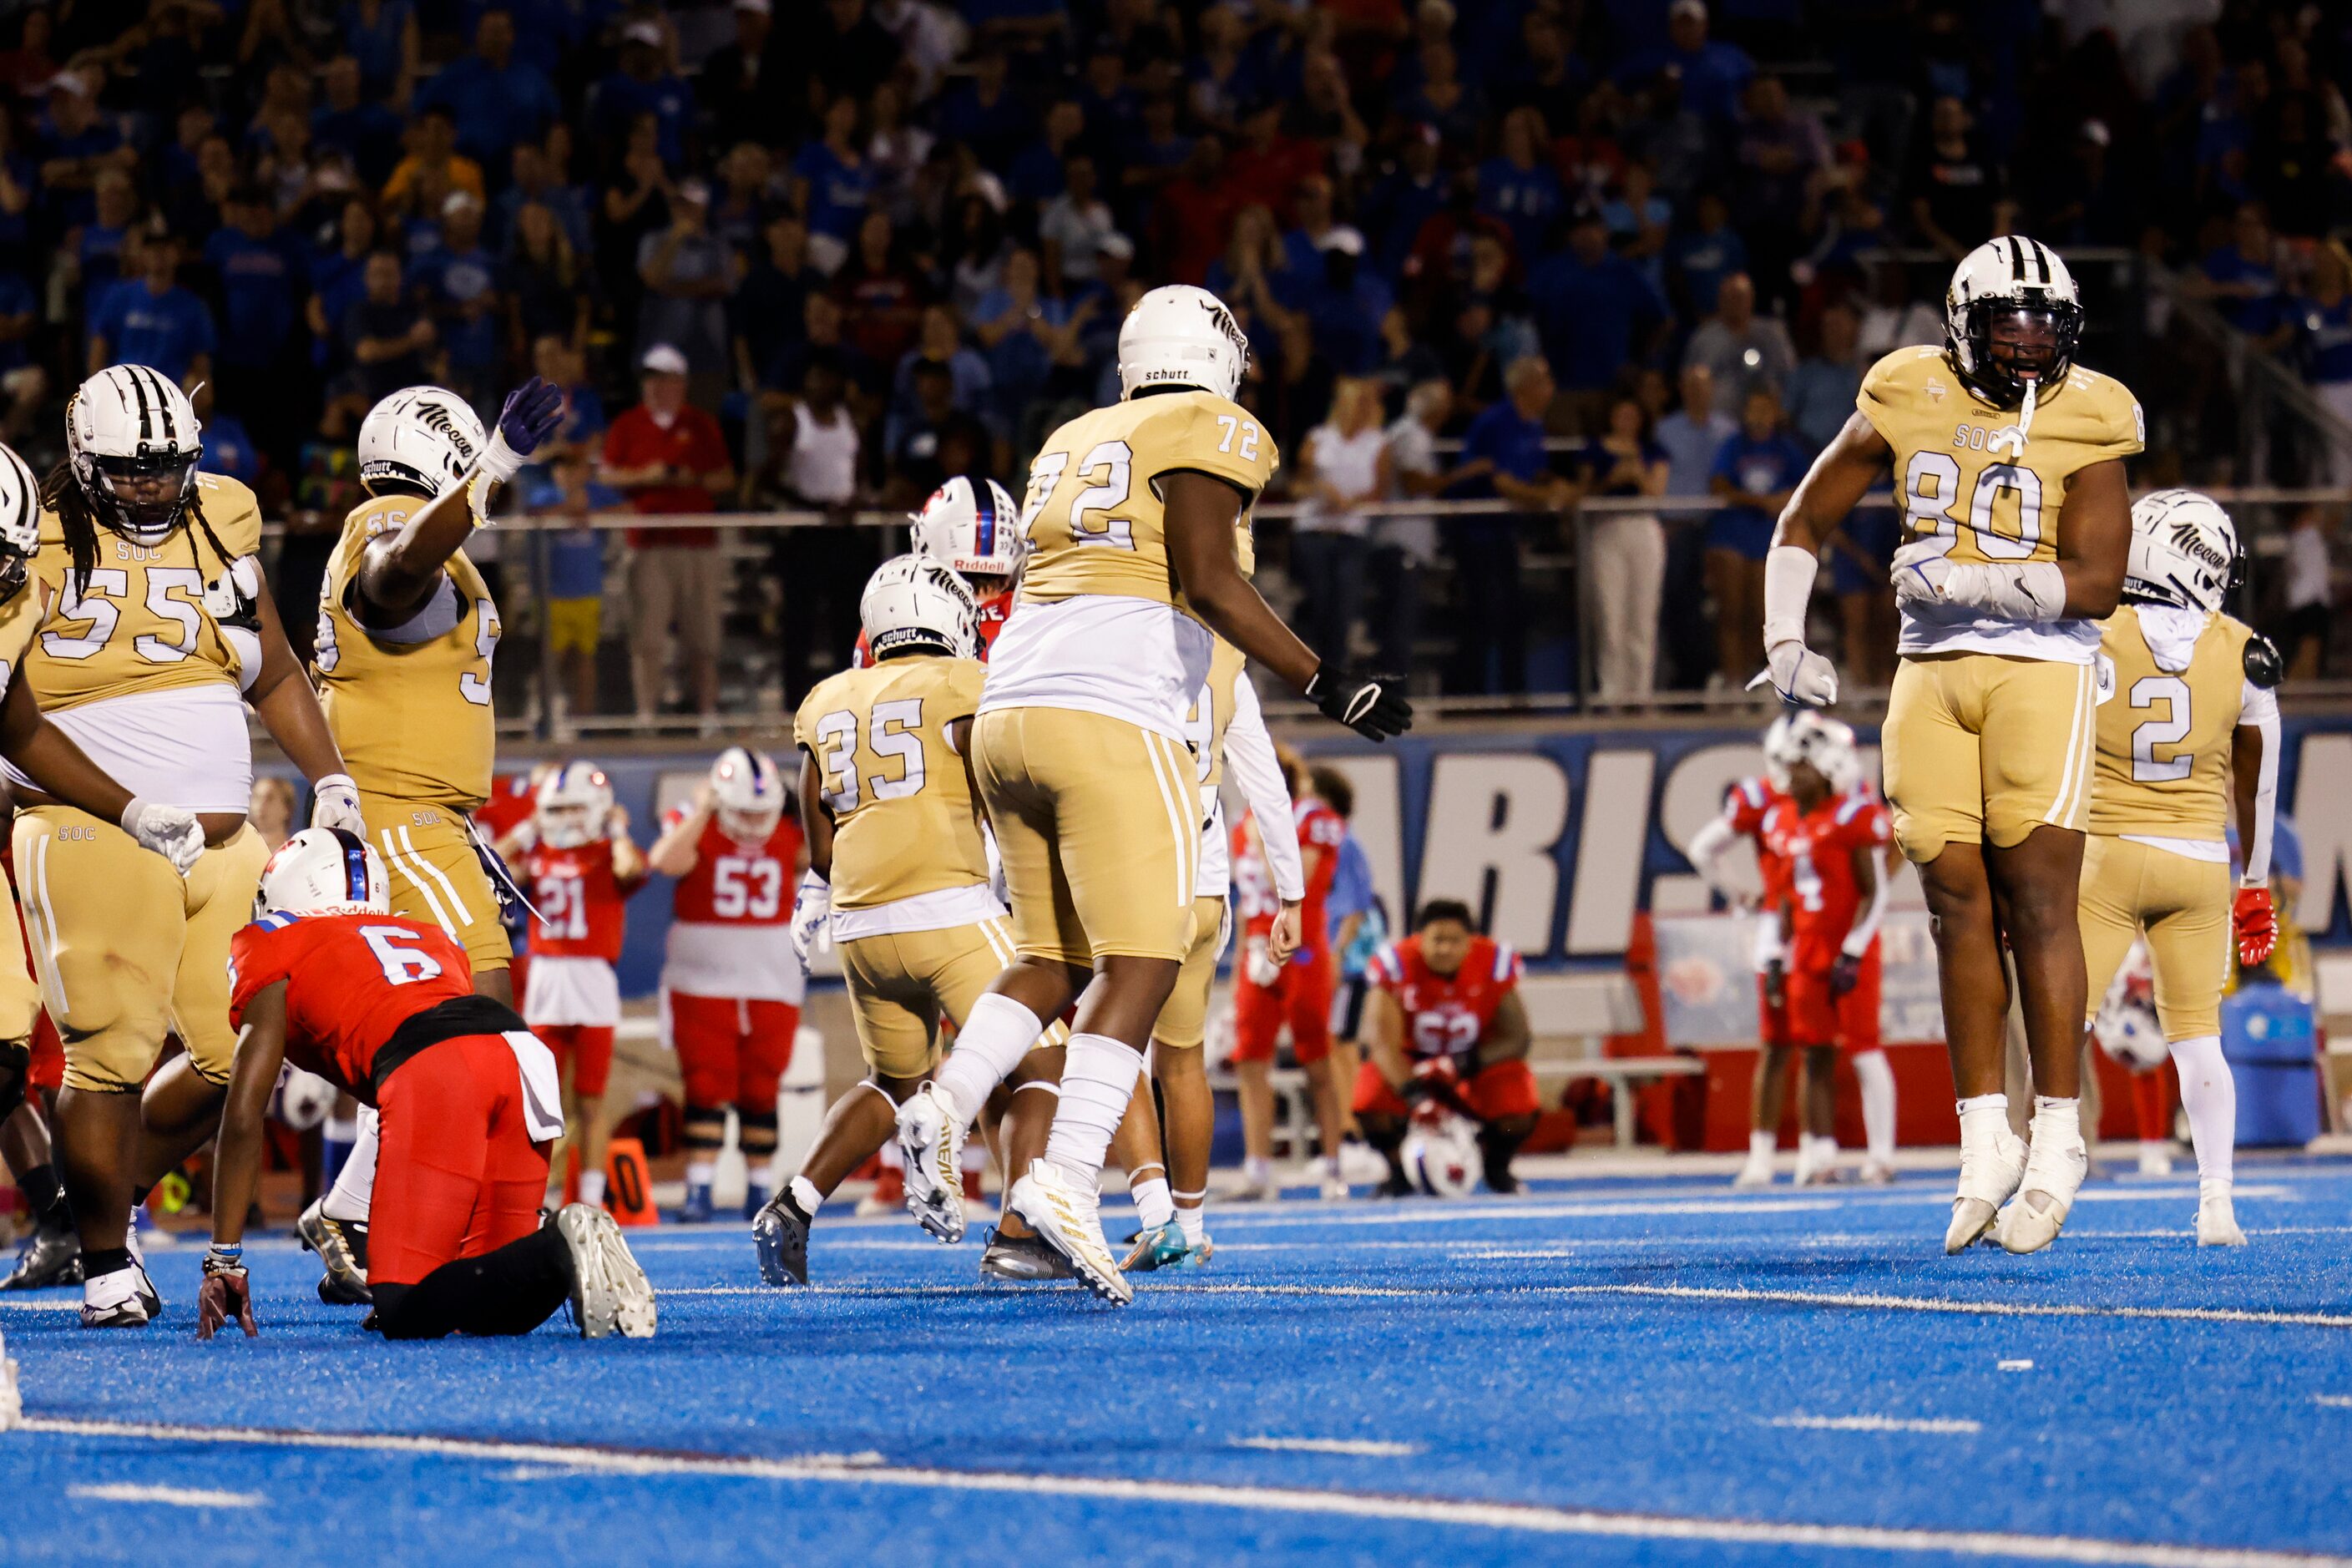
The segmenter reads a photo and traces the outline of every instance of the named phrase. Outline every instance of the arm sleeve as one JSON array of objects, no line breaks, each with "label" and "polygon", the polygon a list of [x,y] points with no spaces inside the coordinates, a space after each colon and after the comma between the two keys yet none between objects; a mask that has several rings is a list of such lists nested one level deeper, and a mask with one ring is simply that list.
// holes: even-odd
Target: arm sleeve
[{"label": "arm sleeve", "polygon": [[1303,861],[1297,838],[1292,803],[1252,685],[1245,671],[1235,675],[1234,710],[1224,737],[1224,759],[1259,825],[1259,831],[1278,897],[1286,903],[1305,898]]},{"label": "arm sleeve", "polygon": [[1685,853],[1695,870],[1713,891],[1731,902],[1734,891],[1722,880],[1720,862],[1738,835],[1727,814],[1709,818],[1685,847]]},{"label": "arm sleeve", "polygon": [[2279,711],[2274,692],[2246,682],[2243,687],[2240,724],[2258,729],[2263,740],[2263,754],[2256,783],[2253,837],[2245,847],[2244,882],[2250,885],[2266,884],[2270,877],[2275,815],[2278,763],[2281,741]]}]

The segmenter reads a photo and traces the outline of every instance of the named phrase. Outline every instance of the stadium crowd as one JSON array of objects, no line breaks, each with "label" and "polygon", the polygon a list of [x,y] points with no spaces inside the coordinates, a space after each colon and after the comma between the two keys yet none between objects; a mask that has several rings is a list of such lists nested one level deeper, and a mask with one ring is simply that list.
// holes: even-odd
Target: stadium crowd
[{"label": "stadium crowd", "polygon": [[[2164,260],[2266,351],[2294,358],[2335,409],[2352,414],[2352,258],[2332,235],[2352,217],[2352,16],[2333,8],[2258,0],[1329,0],[1318,5],[1030,0],[752,0],[666,11],[644,0],[76,0],[16,10],[0,42],[0,432],[42,470],[57,458],[63,393],[100,365],[138,361],[183,381],[205,420],[206,466],[248,480],[292,530],[273,577],[299,650],[332,533],[357,496],[351,438],[373,399],[434,379],[494,414],[504,389],[533,371],[567,388],[565,423],[522,495],[542,513],[815,508],[836,521],[771,536],[768,592],[741,592],[715,531],[557,532],[534,585],[509,547],[509,591],[535,586],[573,712],[600,710],[598,606],[624,577],[636,707],[661,706],[677,639],[676,705],[714,713],[727,621],[776,647],[791,700],[843,657],[879,538],[848,524],[855,507],[910,508],[953,474],[1018,481],[1029,451],[1062,418],[1117,396],[1112,349],[1126,307],[1152,282],[1200,282],[1230,302],[1252,339],[1245,401],[1282,443],[1286,495],[1304,504],[1282,548],[1309,640],[1333,652],[1352,636],[1402,669],[1426,630],[1441,636],[1447,690],[1517,692],[1532,684],[1528,558],[1566,548],[1561,510],[1579,497],[1721,496],[1727,505],[1681,527],[1635,509],[1596,513],[1586,546],[1601,695],[1745,679],[1772,517],[1881,352],[1941,339],[1941,312],[1875,254],[1908,247],[1950,258],[2014,226],[2060,247],[2116,246]],[[1832,546],[1845,662],[1865,686],[1892,668],[1883,511]],[[2284,612],[2325,633],[2331,565],[2316,516]],[[1500,498],[1507,510],[1444,519],[1362,512],[1367,500]]]}]

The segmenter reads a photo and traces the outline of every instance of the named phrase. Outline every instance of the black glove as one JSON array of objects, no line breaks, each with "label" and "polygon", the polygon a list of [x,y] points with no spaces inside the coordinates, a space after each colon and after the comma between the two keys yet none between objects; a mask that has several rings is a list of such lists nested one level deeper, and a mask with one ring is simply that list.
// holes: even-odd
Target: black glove
[{"label": "black glove", "polygon": [[1834,963],[1830,978],[1830,989],[1832,998],[1842,998],[1855,989],[1859,983],[1862,960],[1858,956],[1842,952]]},{"label": "black glove", "polygon": [[1402,678],[1374,676],[1327,664],[1320,665],[1305,688],[1305,695],[1327,716],[1352,729],[1364,737],[1379,742],[1411,729],[1412,707],[1402,695]]},{"label": "black glove", "polygon": [[27,1042],[0,1040],[0,1121],[5,1121],[23,1100],[29,1069],[30,1049]]}]

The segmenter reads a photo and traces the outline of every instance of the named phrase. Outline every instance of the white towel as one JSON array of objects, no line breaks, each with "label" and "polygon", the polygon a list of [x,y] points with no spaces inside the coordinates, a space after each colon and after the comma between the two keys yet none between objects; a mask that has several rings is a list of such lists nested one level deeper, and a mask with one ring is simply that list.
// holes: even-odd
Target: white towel
[{"label": "white towel", "polygon": [[549,1047],[528,1030],[506,1031],[503,1036],[516,1058],[520,1081],[526,1126],[534,1142],[549,1142],[562,1137],[565,1131],[557,1064]]}]

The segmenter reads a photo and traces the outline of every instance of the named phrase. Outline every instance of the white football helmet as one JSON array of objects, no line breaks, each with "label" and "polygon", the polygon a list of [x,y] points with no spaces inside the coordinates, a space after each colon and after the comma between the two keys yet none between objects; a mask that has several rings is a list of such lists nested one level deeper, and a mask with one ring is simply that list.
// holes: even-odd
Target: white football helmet
[{"label": "white football helmet", "polygon": [[1776,791],[1785,794],[1789,787],[1788,767],[1793,757],[1790,742],[1795,715],[1784,712],[1771,721],[1763,736],[1762,744],[1767,781]]},{"label": "white football helmet", "polygon": [[916,552],[945,563],[961,574],[1013,579],[1019,574],[1026,552],[1018,509],[1005,488],[989,479],[977,489],[968,478],[957,475],[935,490],[910,521]]},{"label": "white football helmet", "polygon": [[1236,395],[1250,360],[1247,340],[1229,309],[1213,292],[1188,285],[1167,285],[1146,292],[1124,319],[1117,345],[1122,399],[1132,398],[1140,389],[1160,384],[1196,387],[1229,400]]},{"label": "white football helmet", "polygon": [[202,454],[201,426],[184,392],[157,371],[143,365],[114,365],[87,379],[76,392],[67,408],[67,446],[71,472],[100,524],[137,543],[160,543],[181,526],[196,486],[197,467]]},{"label": "white football helmet", "polygon": [[1843,795],[1860,781],[1860,766],[1854,732],[1849,725],[1811,710],[1794,715],[1787,743],[1789,761],[1809,763],[1827,782],[1832,794]]},{"label": "white football helmet", "polygon": [[480,419],[461,395],[438,386],[420,385],[402,389],[380,400],[362,420],[356,439],[360,479],[372,494],[395,484],[435,498],[463,480],[488,443]]},{"label": "white football helmet", "polygon": [[2158,1070],[2169,1056],[2169,1047],[2155,1006],[2153,968],[2144,942],[2134,942],[2094,1018],[2092,1033],[2105,1054],[2135,1073]]},{"label": "white football helmet", "polygon": [[1482,1166],[1476,1127],[1466,1118],[1448,1110],[1426,1110],[1413,1118],[1401,1154],[1408,1176],[1423,1194],[1449,1198],[1465,1196],[1475,1187]]},{"label": "white football helmet", "polygon": [[871,657],[878,662],[895,650],[918,647],[961,658],[972,657],[975,643],[977,607],[969,584],[943,562],[924,555],[906,554],[887,561],[869,577],[860,601],[860,616]]},{"label": "white football helmet", "polygon": [[537,790],[533,821],[539,842],[551,848],[577,848],[604,837],[614,797],[607,775],[593,763],[574,760],[562,763],[542,780]]},{"label": "white football helmet", "polygon": [[257,918],[272,914],[313,915],[390,912],[388,878],[383,857],[364,839],[348,830],[313,827],[293,834],[272,855],[262,870],[256,899]]},{"label": "white football helmet", "polygon": [[2245,557],[2231,519],[2221,505],[2204,494],[2184,488],[2151,492],[2131,507],[2132,534],[2123,587],[2124,599],[2210,612],[2222,611],[2229,594],[2244,579]]},{"label": "white football helmet", "polygon": [[764,753],[737,745],[720,753],[709,775],[720,831],[740,844],[762,844],[776,831],[787,797],[782,776],[775,763]]},{"label": "white football helmet", "polygon": [[1974,390],[2000,408],[2022,401],[2026,383],[1992,356],[1990,331],[1995,320],[2013,313],[2045,319],[2054,333],[2050,357],[2035,365],[2038,388],[2053,388],[2066,374],[2079,342],[2084,317],[2078,288],[2062,259],[2045,245],[2021,236],[2003,236],[1985,242],[1964,258],[1953,274],[1946,299],[1946,349],[1959,377]]},{"label": "white football helmet", "polygon": [[29,575],[29,563],[37,552],[42,506],[38,481],[16,451],[0,443],[0,603],[5,603],[21,588]]}]

